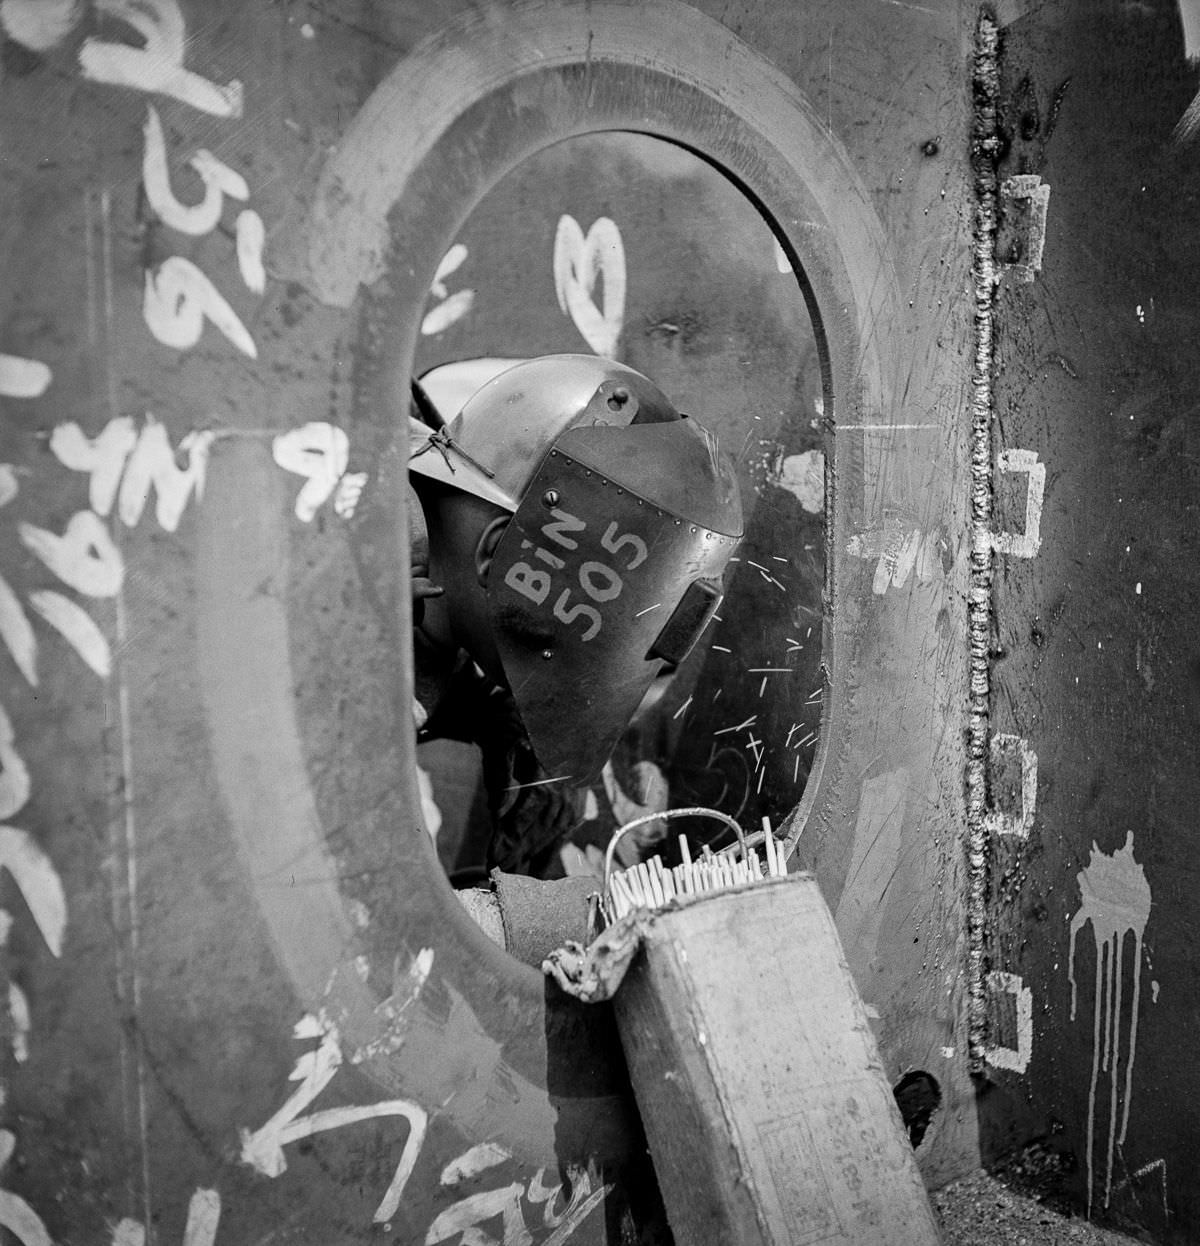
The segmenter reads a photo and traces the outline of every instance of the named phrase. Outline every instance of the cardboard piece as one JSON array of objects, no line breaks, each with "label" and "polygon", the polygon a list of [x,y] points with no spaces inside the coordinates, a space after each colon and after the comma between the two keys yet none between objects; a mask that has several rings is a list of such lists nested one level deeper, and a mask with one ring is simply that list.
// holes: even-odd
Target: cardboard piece
[{"label": "cardboard piece", "polygon": [[934,1246],[940,1239],[917,1166],[830,914],[812,877],[795,875],[698,899],[656,915],[614,1001],[622,1042],[676,1246],[711,1246],[716,1242],[751,1246],[814,1246],[835,1242],[861,1246]]}]

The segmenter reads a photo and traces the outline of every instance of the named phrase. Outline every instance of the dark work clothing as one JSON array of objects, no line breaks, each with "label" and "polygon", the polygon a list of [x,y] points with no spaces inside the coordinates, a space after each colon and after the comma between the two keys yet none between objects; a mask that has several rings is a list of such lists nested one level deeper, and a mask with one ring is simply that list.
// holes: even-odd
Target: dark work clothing
[{"label": "dark work clothing", "polygon": [[449,739],[473,743],[481,750],[483,781],[492,828],[485,865],[508,872],[544,876],[556,873],[556,849],[579,822],[567,785],[541,782],[548,777],[537,762],[509,691],[489,681],[463,651],[453,658],[436,648],[418,627],[414,634],[415,694],[426,716],[418,731],[418,740]]}]

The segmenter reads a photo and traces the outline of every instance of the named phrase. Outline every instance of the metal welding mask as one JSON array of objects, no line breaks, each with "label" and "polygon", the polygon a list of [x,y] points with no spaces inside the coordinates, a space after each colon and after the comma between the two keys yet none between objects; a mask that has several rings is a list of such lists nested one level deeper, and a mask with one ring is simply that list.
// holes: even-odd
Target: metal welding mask
[{"label": "metal welding mask", "polygon": [[598,773],[658,672],[684,660],[721,599],[721,575],[743,532],[741,503],[733,467],[708,430],[678,412],[652,383],[631,369],[591,356],[553,356],[518,365],[486,385],[410,468],[490,500],[514,513],[494,552],[486,587],[489,618],[504,672],[538,759],[550,776],[586,781]]}]

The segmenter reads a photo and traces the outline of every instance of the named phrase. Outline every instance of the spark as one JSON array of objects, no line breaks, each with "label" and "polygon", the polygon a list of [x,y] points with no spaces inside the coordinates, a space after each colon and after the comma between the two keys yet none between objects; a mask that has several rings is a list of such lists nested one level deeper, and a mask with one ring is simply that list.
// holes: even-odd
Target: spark
[{"label": "spark", "polygon": [[712,650],[720,651],[726,653],[731,653],[731,649],[727,647],[716,644],[712,644],[711,647]]},{"label": "spark", "polygon": [[688,708],[692,702],[693,696],[689,695],[689,697],[682,703],[673,716],[673,719],[678,719]]},{"label": "spark", "polygon": [[562,775],[538,781],[534,781],[527,783],[509,785],[505,790],[509,791],[513,791],[566,781],[574,777],[570,775]]},{"label": "spark", "polygon": [[761,673],[765,674],[774,673],[791,673],[792,668],[788,667],[776,667],[774,668],[747,668],[747,673]]},{"label": "spark", "polygon": [[767,676],[764,674],[761,681],[758,694],[758,698],[761,699],[765,691],[767,683]]},{"label": "spark", "polygon": [[735,732],[746,728],[754,724],[757,718],[757,713],[738,724],[717,730],[712,733],[715,735],[725,734],[731,732]]},{"label": "spark", "polygon": [[636,613],[634,617],[639,618],[643,615],[648,613],[660,607],[661,603],[654,603],[654,604]]}]

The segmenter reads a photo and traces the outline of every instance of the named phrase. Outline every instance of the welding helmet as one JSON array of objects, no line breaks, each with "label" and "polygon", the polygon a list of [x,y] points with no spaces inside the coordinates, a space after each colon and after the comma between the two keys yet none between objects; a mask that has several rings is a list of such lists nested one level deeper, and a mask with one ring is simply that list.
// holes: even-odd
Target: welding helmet
[{"label": "welding helmet", "polygon": [[503,669],[537,758],[549,775],[585,782],[599,771],[658,672],[686,657],[720,601],[722,573],[742,534],[742,509],[733,466],[710,432],[678,411],[650,380],[621,364],[589,355],[557,355],[520,362],[482,386],[446,428],[434,431],[412,457],[409,470],[492,502],[513,514],[494,551],[486,585],[488,618]]}]

